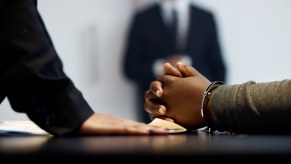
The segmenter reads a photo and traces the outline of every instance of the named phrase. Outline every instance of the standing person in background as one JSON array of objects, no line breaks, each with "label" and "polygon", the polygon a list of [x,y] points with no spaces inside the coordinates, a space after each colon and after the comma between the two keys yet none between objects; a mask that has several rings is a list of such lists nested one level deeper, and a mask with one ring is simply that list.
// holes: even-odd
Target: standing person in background
[{"label": "standing person in background", "polygon": [[40,15],[37,10],[37,0],[0,0],[0,49],[1,53],[0,58],[0,103],[7,97],[13,109],[18,112],[26,113],[30,119],[43,129],[48,132],[54,135],[130,135],[167,134],[166,129],[157,128],[141,123],[125,119],[110,115],[94,112],[84,98],[81,92],[75,86],[69,77],[64,73],[62,63],[58,55],[55,50],[52,42]]},{"label": "standing person in background", "polygon": [[211,80],[211,81],[216,80],[226,81],[226,68],[219,42],[214,16],[210,12],[200,8],[191,3],[189,0],[160,0],[153,5],[143,10],[136,13],[130,28],[128,37],[126,50],[124,55],[123,70],[126,76],[137,84],[137,107],[139,120],[145,122],[150,122],[148,115],[144,110],[144,94],[148,87],[151,81],[155,79],[157,75],[161,74],[163,71],[163,64],[168,62],[175,66],[178,60],[179,61],[193,66]]}]

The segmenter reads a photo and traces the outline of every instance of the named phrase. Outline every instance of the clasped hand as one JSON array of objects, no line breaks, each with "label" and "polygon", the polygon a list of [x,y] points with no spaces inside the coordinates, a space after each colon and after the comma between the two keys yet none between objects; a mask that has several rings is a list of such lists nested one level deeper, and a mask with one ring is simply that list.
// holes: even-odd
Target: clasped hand
[{"label": "clasped hand", "polygon": [[164,70],[165,74],[158,76],[156,80],[151,83],[148,91],[146,91],[144,95],[145,99],[145,109],[149,114],[150,118],[153,119],[157,117],[172,121],[187,128],[188,130],[201,128],[205,126],[204,120],[201,115],[201,105],[202,101],[203,93],[207,87],[210,83],[210,81],[192,67],[178,62],[177,64],[177,68],[168,63],[164,64]]}]

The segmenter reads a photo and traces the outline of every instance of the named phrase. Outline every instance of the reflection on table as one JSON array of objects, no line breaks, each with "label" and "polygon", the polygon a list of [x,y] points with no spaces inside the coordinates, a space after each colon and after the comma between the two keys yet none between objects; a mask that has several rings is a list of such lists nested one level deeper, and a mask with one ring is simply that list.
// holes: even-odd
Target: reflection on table
[{"label": "reflection on table", "polygon": [[172,160],[177,159],[191,159],[196,160],[203,159],[204,161],[223,161],[226,159],[237,159],[241,160],[254,159],[291,159],[291,136],[259,135],[231,135],[227,133],[219,133],[209,134],[204,131],[195,131],[191,132],[178,134],[151,136],[102,136],[80,137],[64,137],[42,136],[0,136],[0,153],[1,159],[19,159],[23,158],[28,159],[31,157],[40,157],[47,160],[54,160],[53,156],[62,157],[76,157],[84,159],[113,160],[124,158],[135,160],[147,160],[168,159]]}]

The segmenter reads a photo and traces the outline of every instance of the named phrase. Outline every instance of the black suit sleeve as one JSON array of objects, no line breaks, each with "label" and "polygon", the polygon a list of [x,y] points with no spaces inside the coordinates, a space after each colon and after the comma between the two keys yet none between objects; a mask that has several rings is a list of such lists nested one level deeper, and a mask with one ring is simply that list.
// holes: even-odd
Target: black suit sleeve
[{"label": "black suit sleeve", "polygon": [[27,114],[29,118],[46,131],[56,135],[62,135],[71,133],[77,130],[84,120],[94,113],[83,97],[80,91],[76,88],[71,80],[63,71],[63,65],[55,50],[37,9],[37,2],[34,0],[1,0],[0,5],[0,59],[0,75],[1,79],[0,92],[7,97],[13,109],[18,112],[23,112]]}]

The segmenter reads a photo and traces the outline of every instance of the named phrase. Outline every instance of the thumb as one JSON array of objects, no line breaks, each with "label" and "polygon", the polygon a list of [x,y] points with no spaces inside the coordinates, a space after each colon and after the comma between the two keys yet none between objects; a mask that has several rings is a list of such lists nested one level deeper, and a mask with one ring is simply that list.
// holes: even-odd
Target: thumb
[{"label": "thumb", "polygon": [[177,66],[178,70],[182,73],[183,77],[187,77],[196,76],[200,74],[196,69],[191,66],[187,65],[182,64],[184,63],[178,62],[177,61]]},{"label": "thumb", "polygon": [[165,63],[164,66],[164,70],[165,74],[174,76],[178,77],[182,77],[182,73],[176,68],[169,63]]}]

